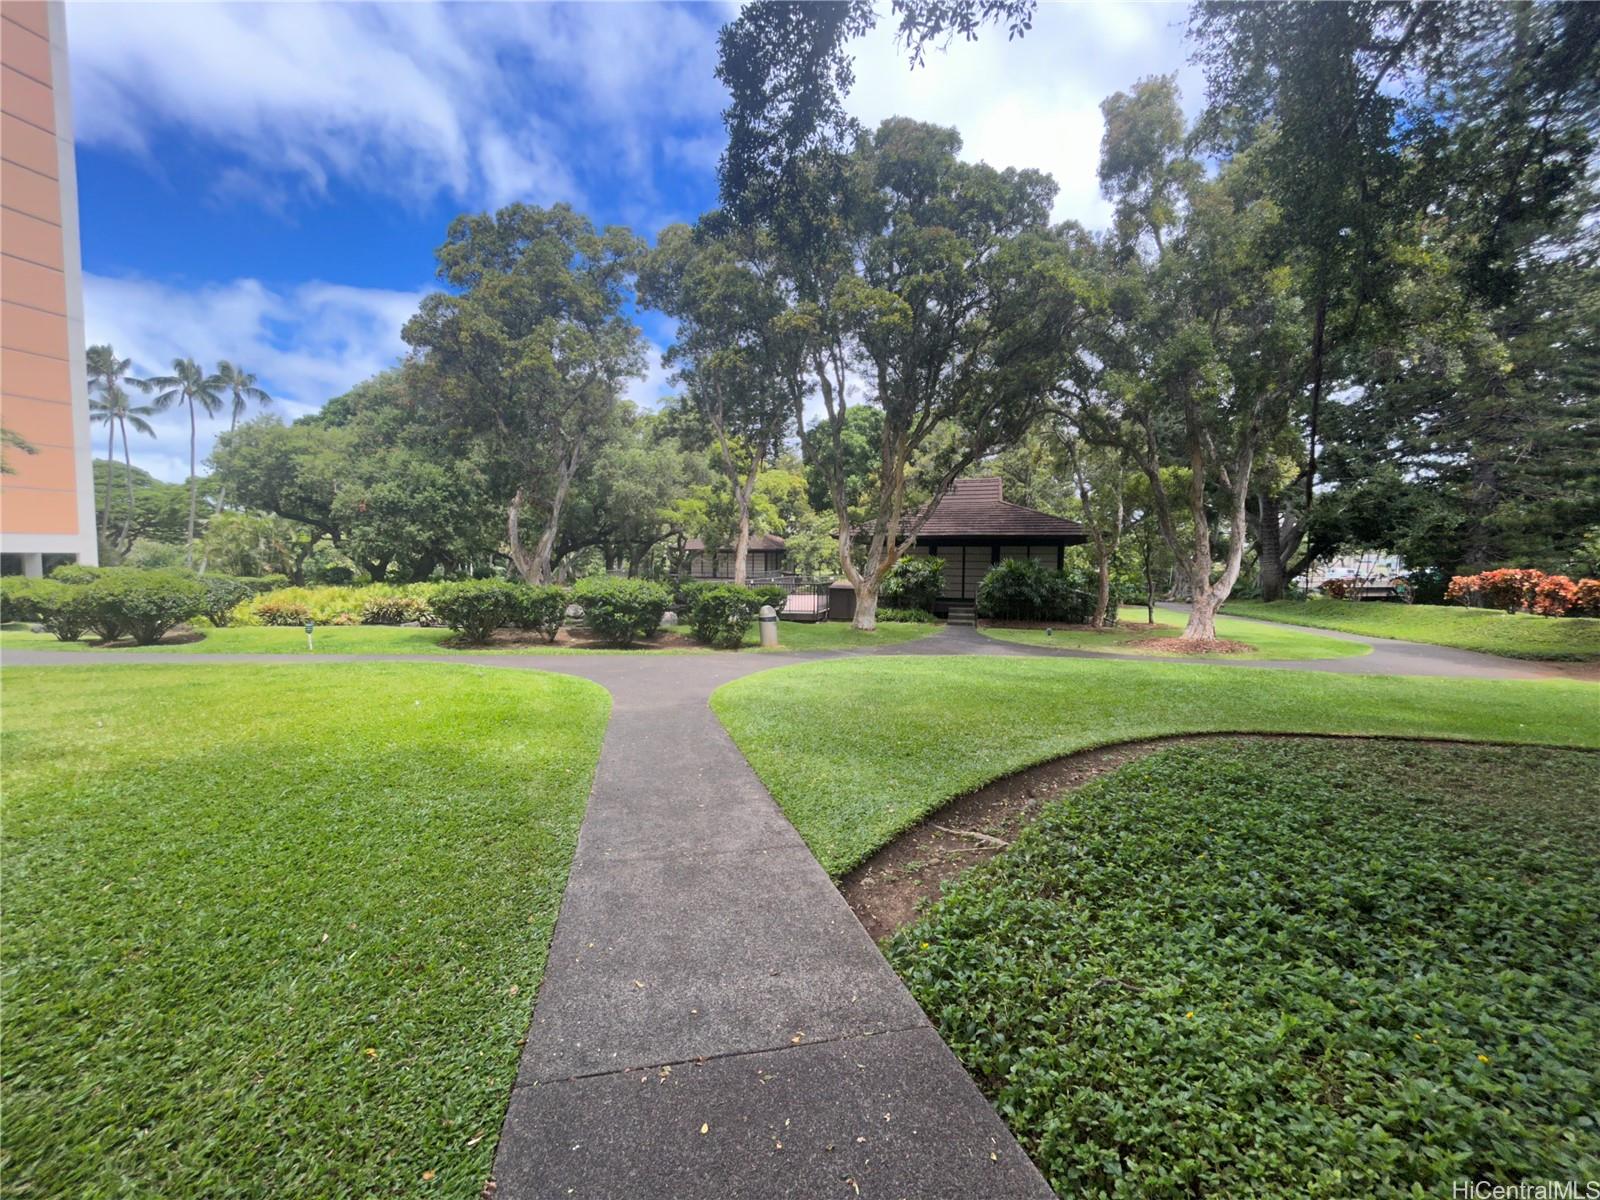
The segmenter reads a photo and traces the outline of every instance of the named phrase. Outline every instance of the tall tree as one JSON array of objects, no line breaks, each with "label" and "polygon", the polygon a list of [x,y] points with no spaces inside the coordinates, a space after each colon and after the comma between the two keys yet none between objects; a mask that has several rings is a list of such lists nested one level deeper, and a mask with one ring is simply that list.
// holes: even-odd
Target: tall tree
[{"label": "tall tree", "polygon": [[[1104,176],[1121,211],[1131,214],[1114,249],[1092,388],[1076,388],[1074,422],[1094,439],[1123,447],[1145,476],[1157,525],[1184,574],[1193,605],[1184,637],[1207,641],[1215,639],[1215,613],[1231,592],[1242,566],[1256,458],[1286,425],[1304,381],[1304,312],[1293,271],[1274,250],[1282,244],[1280,211],[1261,189],[1248,158],[1229,164],[1214,181],[1193,172],[1178,204],[1155,208],[1120,190],[1185,152],[1173,136],[1176,93],[1161,79],[1137,84],[1134,97],[1113,97],[1103,106],[1108,114],[1138,114],[1134,121],[1108,121],[1102,161],[1117,165]],[[1168,488],[1174,465],[1188,468],[1186,495],[1174,495]],[[1149,227],[1150,220],[1166,220],[1161,230]]]},{"label": "tall tree", "polygon": [[190,424],[190,507],[185,547],[186,563],[192,568],[198,503],[197,410],[202,410],[209,416],[215,416],[222,407],[222,378],[216,374],[206,374],[193,358],[173,359],[171,375],[152,378],[146,382],[156,394],[153,403],[154,411],[161,412],[181,403],[187,410]]},{"label": "tall tree", "polygon": [[[228,398],[230,413],[229,433],[236,430],[241,419],[247,412],[252,403],[261,408],[267,408],[272,402],[272,397],[258,385],[257,375],[225,360],[219,363],[217,374],[223,391]],[[216,511],[220,512],[225,504],[226,484],[219,488],[215,503]]]},{"label": "tall tree", "polygon": [[[442,419],[482,441],[492,489],[503,505],[507,545],[518,575],[531,582],[548,582],[565,502],[596,446],[596,431],[607,427],[627,379],[642,372],[641,334],[624,313],[642,244],[625,228],[599,230],[565,204],[546,209],[516,203],[493,214],[457,217],[437,254],[439,278],[454,290],[428,295],[403,331],[424,379],[425,393]],[[541,527],[530,548],[524,536],[524,517],[534,517]]]},{"label": "tall tree", "polygon": [[717,457],[732,490],[736,515],[732,582],[742,585],[747,579],[751,503],[763,466],[777,456],[791,432],[798,434],[809,385],[805,370],[805,339],[794,323],[769,238],[737,229],[715,214],[695,229],[680,225],[663,230],[642,274],[640,299],[678,319],[677,337],[664,357],[712,435]]},{"label": "tall tree", "polygon": [[[829,256],[789,262],[796,294],[818,297],[797,305],[793,323],[807,336],[809,367],[822,397],[828,453],[820,457],[838,525],[841,569],[856,591],[856,626],[873,629],[880,586],[956,477],[977,459],[1012,442],[1044,410],[1053,384],[1050,365],[1074,341],[1079,318],[1071,238],[1054,235],[1046,220],[1056,186],[1045,174],[961,162],[957,132],[896,117],[859,141],[848,158],[850,189],[836,200],[835,239]],[[855,403],[871,404],[883,413],[876,468],[861,529],[853,525],[845,437]],[[866,544],[859,566],[851,549],[858,532]],[[851,399],[855,379],[865,386],[865,399]],[[805,276],[821,262],[824,274]]]}]

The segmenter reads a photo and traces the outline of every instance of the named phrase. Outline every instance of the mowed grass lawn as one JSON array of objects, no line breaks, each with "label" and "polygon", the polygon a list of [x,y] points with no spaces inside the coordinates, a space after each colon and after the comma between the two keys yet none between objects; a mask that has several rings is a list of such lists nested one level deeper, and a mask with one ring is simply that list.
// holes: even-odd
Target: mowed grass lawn
[{"label": "mowed grass lawn", "polygon": [[[1158,610],[1155,630],[1141,624],[1138,628],[1116,627],[1102,631],[1055,629],[1048,637],[1043,629],[1012,629],[985,627],[981,631],[990,638],[1034,646],[1121,654],[1138,653],[1159,657],[1162,653],[1161,641],[1182,636],[1187,618],[1166,610]],[[1351,657],[1370,654],[1370,647],[1362,644],[1220,616],[1215,620],[1218,638],[1245,643],[1253,648],[1250,652],[1182,656],[1187,659],[1268,660],[1283,661]],[[1144,611],[1140,609],[1135,610],[1142,619]]]},{"label": "mowed grass lawn", "polygon": [[1316,627],[1369,636],[1414,641],[1517,658],[1554,661],[1600,661],[1600,618],[1554,618],[1459,607],[1313,599],[1302,602],[1228,602],[1226,612],[1237,616]]},{"label": "mowed grass lawn", "polygon": [[[105,647],[96,644],[91,633],[76,642],[64,642],[47,633],[34,633],[24,625],[15,624],[0,631],[0,649],[52,650],[82,652],[110,659],[132,655],[176,653],[259,654],[307,654],[307,637],[302,627],[235,626],[197,629],[204,636],[199,640],[140,647],[123,644]],[[392,654],[473,655],[508,654],[579,655],[629,653],[633,651],[554,646],[536,642],[518,646],[462,648],[442,644],[456,636],[449,629],[408,626],[318,626],[313,635],[314,652],[333,654]],[[637,651],[654,654],[697,652],[693,647]]]},{"label": "mowed grass lawn", "polygon": [[607,693],[590,682],[547,675],[401,664],[193,666],[149,664],[6,669],[3,678],[3,1173],[8,1194],[38,1196],[198,1196],[477,1195],[488,1174],[610,708]]},{"label": "mowed grass lawn", "polygon": [[1009,850],[955,882],[924,918],[888,942],[888,957],[1061,1196],[1447,1196],[1458,1181],[1588,1180],[1600,1171],[1600,777],[1595,756],[1574,751],[1287,742],[1205,744],[1164,750],[1053,802]]},{"label": "mowed grass lawn", "polygon": [[[635,653],[655,655],[710,652],[706,647],[686,646],[632,651],[552,646],[536,642],[512,647],[460,648],[443,644],[455,635],[448,629],[405,626],[317,626],[314,635],[314,652],[332,654],[395,654],[464,655],[507,654],[576,655]],[[34,633],[20,623],[0,630],[0,649],[65,650],[112,658],[136,654],[196,653],[307,654],[306,634],[300,627],[231,627],[202,629],[202,640],[143,647],[126,646],[100,647],[88,636],[78,642],[63,642],[48,633]],[[857,632],[846,622],[799,623],[779,621],[780,646],[776,652],[870,648],[898,644],[929,635],[943,627],[937,624],[881,623],[874,632]],[[759,628],[754,625],[746,639],[746,647],[759,647]],[[686,626],[677,631],[689,635]]]},{"label": "mowed grass lawn", "polygon": [[731,681],[713,694],[711,706],[824,867],[839,876],[944,802],[1023,767],[1091,746],[1176,733],[1249,731],[1386,735],[1600,747],[1600,687],[1582,682],[1380,677],[1219,666],[1044,658],[888,656],[792,666]]}]

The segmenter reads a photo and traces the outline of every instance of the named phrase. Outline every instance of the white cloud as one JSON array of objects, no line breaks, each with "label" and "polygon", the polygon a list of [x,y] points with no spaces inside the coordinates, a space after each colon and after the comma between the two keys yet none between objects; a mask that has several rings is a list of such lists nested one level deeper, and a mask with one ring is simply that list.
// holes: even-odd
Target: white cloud
[{"label": "white cloud", "polygon": [[[314,281],[276,291],[251,278],[188,288],[141,279],[116,278],[85,273],[84,282],[88,344],[111,343],[119,355],[133,358],[136,377],[168,374],[173,357],[192,357],[208,368],[225,358],[257,374],[263,387],[275,398],[272,409],[288,420],[311,413],[364,378],[395,364],[406,350],[399,333],[424,293],[362,288]],[[157,438],[134,440],[134,462],[162,478],[181,482],[188,474],[188,414],[174,410],[156,417]],[[225,416],[201,426],[199,458],[204,461],[216,433],[227,426]]]},{"label": "white cloud", "polygon": [[963,136],[963,157],[1001,167],[1034,167],[1050,172],[1060,188],[1053,216],[1097,227],[1108,225],[1111,207],[1100,195],[1097,172],[1102,123],[1098,105],[1107,94],[1128,88],[1141,77],[1178,70],[1186,109],[1193,115],[1203,98],[1200,74],[1187,65],[1182,35],[1188,8],[1178,3],[1040,4],[1032,30],[1020,39],[1008,41],[1003,27],[985,26],[974,43],[955,40],[946,50],[930,49],[924,66],[912,70],[905,50],[894,43],[894,20],[885,17],[876,31],[855,47],[856,86],[847,105],[852,114],[870,126],[895,114],[957,127]]},{"label": "white cloud", "polygon": [[297,192],[316,196],[337,179],[417,203],[443,193],[464,203],[562,199],[582,203],[578,162],[608,173],[621,169],[647,188],[662,121],[713,126],[724,99],[714,79],[715,31],[725,11],[649,4],[415,5],[85,4],[69,7],[77,135],[81,141],[143,155],[155,171],[157,132],[171,128],[242,157],[258,175],[291,179]]}]

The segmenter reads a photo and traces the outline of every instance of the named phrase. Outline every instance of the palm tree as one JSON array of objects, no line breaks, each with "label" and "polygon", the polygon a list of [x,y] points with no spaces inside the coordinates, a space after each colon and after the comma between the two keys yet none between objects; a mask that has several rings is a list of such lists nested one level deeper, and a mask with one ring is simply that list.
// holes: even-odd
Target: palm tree
[{"label": "palm tree", "polygon": [[[118,540],[124,553],[131,546],[130,531],[136,505],[131,463],[131,447],[128,429],[130,425],[136,431],[148,436],[155,436],[155,431],[147,419],[157,411],[152,405],[134,405],[124,388],[117,386],[109,389],[103,389],[98,397],[91,399],[91,419],[97,422],[111,424],[113,435],[120,430],[124,451],[125,477],[127,492],[127,503]],[[108,510],[111,487],[109,454],[108,450]],[[131,380],[137,387],[144,381]],[[106,528],[103,520],[102,536]]]},{"label": "palm tree", "polygon": [[[109,465],[113,459],[117,419],[107,404],[107,398],[111,393],[120,392],[124,380],[142,387],[142,382],[128,378],[132,359],[118,357],[110,344],[89,346],[86,355],[86,364],[92,423],[109,425],[106,492],[101,514],[100,535],[104,539],[109,521],[109,512],[113,482]],[[125,406],[127,397],[123,395],[121,401]]]},{"label": "palm tree", "polygon": [[[228,361],[221,361],[219,365],[217,374],[224,390],[231,397],[231,416],[229,432],[233,432],[252,401],[264,408],[272,403],[272,397],[257,385],[257,376]],[[215,508],[219,513],[224,506],[226,484],[220,489],[215,504]]]},{"label": "palm tree", "polygon": [[221,376],[214,374],[206,375],[193,358],[173,359],[173,375],[152,378],[145,382],[158,393],[153,402],[155,411],[160,412],[180,403],[187,407],[191,426],[190,447],[190,500],[186,547],[186,563],[192,570],[198,495],[197,462],[197,407],[204,409],[208,416],[215,416],[224,404],[218,390],[224,385]]}]

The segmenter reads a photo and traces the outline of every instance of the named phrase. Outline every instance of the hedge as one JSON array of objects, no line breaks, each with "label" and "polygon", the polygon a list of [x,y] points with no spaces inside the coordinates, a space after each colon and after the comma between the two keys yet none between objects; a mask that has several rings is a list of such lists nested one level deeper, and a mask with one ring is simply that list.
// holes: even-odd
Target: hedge
[{"label": "hedge", "polygon": [[1600,617],[1600,580],[1586,578],[1575,581],[1564,575],[1548,575],[1536,569],[1504,568],[1467,576],[1456,576],[1451,579],[1445,594],[1446,599],[1474,607],[1479,606],[1500,609],[1508,613],[1529,612],[1545,616]]},{"label": "hedge", "polygon": [[149,571],[127,568],[104,572],[101,577],[81,586],[88,595],[92,624],[107,642],[127,635],[138,645],[154,644],[177,625],[201,615],[205,610],[210,594],[207,586],[197,577],[178,571]]},{"label": "hedge", "polygon": [[700,591],[691,614],[691,628],[694,638],[717,648],[733,649],[742,645],[765,600],[757,589],[729,584]]},{"label": "hedge", "polygon": [[438,585],[430,602],[433,612],[464,641],[471,643],[488,642],[496,629],[511,623],[520,612],[520,585],[502,580],[472,580]]},{"label": "hedge", "polygon": [[573,590],[574,600],[582,607],[588,627],[603,640],[625,646],[652,636],[658,628],[672,596],[660,585],[642,580],[596,576],[578,581]]},{"label": "hedge", "polygon": [[517,628],[538,632],[549,642],[554,642],[562,627],[571,597],[566,589],[553,585],[539,586],[517,586],[518,594],[508,622]]}]

